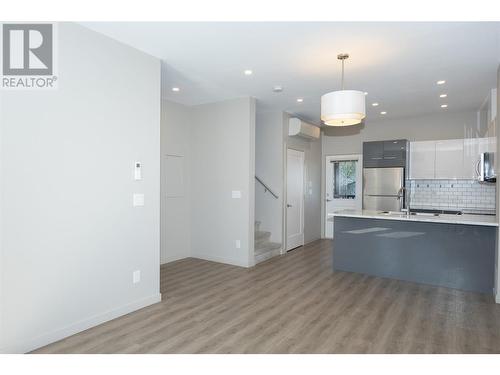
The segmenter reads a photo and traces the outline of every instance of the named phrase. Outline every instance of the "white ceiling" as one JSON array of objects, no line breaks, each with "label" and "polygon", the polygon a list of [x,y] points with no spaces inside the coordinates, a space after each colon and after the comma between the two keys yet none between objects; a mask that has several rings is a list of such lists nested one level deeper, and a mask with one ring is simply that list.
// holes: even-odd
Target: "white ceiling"
[{"label": "white ceiling", "polygon": [[[340,88],[340,66],[336,57],[338,53],[347,52],[351,56],[346,65],[346,88],[367,91],[367,119],[381,118],[380,111],[387,111],[387,118],[404,117],[443,111],[439,104],[448,103],[447,111],[477,110],[491,88],[496,86],[496,72],[500,59],[500,23],[357,23],[353,22],[309,23],[278,22],[274,23],[128,23],[109,22],[105,23],[83,23],[88,27],[159,58],[163,60],[162,96],[176,102],[191,105],[250,95],[258,99],[261,109],[277,109],[287,111],[319,125],[320,95]],[[274,85],[283,85],[284,91],[278,94],[271,92]],[[246,69],[253,69],[253,75],[247,77],[242,73]],[[436,80],[446,80],[446,85],[436,86]],[[440,93],[448,93],[447,99],[439,99]],[[304,98],[303,104],[295,102],[298,97]],[[381,104],[375,108],[370,105],[373,101]],[[170,90],[175,86],[181,89],[176,93]]]}]

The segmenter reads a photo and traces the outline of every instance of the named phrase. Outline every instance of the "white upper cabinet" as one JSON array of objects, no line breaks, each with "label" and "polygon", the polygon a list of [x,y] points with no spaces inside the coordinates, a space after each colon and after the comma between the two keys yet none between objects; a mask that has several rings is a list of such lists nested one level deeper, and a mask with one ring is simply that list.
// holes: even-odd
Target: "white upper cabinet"
[{"label": "white upper cabinet", "polygon": [[411,142],[410,147],[410,179],[478,179],[478,174],[477,169],[480,158],[480,154],[484,152],[493,152],[496,154],[496,137],[490,137],[488,138],[479,138],[433,141],[423,141]]},{"label": "white upper cabinet", "polygon": [[436,141],[421,141],[419,142],[412,142],[410,145],[410,159],[409,168],[410,170],[409,179],[434,179],[435,175]]},{"label": "white upper cabinet", "polygon": [[450,140],[436,141],[435,179],[457,179],[470,178],[464,167],[464,139],[456,139],[454,140]]},{"label": "white upper cabinet", "polygon": [[469,139],[464,139],[464,168],[465,174],[467,179],[477,179],[478,175],[477,169],[478,167],[478,162],[480,157],[480,153],[486,151],[482,149],[487,145],[484,138],[473,138]]}]

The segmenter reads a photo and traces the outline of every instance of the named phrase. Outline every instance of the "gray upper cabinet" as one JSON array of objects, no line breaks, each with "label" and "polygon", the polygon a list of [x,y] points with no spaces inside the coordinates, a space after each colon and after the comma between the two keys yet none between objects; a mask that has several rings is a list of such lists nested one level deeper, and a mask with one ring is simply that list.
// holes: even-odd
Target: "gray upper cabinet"
[{"label": "gray upper cabinet", "polygon": [[375,141],[371,142],[363,142],[363,167],[375,167],[379,166],[383,159],[384,154],[383,143],[382,141]]},{"label": "gray upper cabinet", "polygon": [[392,140],[388,141],[381,141],[363,142],[363,167],[404,167],[406,163],[407,140]]}]

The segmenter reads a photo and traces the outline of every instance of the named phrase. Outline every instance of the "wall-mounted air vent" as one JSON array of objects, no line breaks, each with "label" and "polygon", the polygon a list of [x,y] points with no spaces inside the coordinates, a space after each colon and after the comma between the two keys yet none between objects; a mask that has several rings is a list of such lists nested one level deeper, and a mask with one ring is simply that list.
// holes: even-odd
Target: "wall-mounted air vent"
[{"label": "wall-mounted air vent", "polygon": [[289,121],[289,133],[288,131],[289,136],[297,136],[308,139],[312,140],[316,140],[320,138],[320,128],[311,124],[305,122],[297,118],[290,118]]}]

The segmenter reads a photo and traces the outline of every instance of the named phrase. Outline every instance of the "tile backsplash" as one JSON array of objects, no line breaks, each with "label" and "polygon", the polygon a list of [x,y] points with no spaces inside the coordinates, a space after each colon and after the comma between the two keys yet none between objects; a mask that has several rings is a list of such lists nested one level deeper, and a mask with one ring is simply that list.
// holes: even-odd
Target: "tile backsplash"
[{"label": "tile backsplash", "polygon": [[411,208],[417,208],[461,210],[475,211],[480,212],[484,211],[495,210],[496,184],[481,183],[473,180],[410,180],[410,204]]}]

